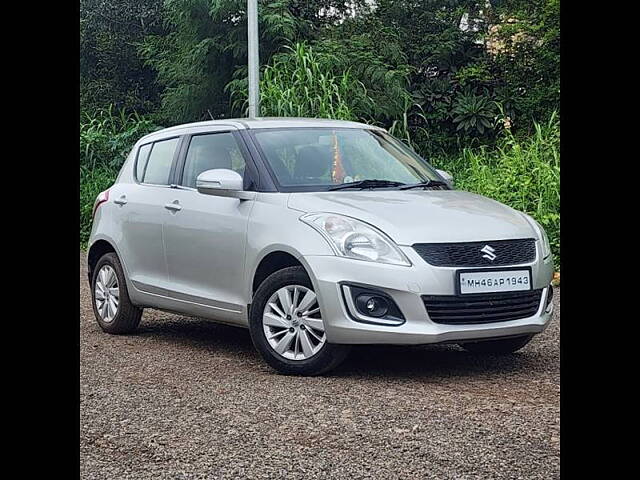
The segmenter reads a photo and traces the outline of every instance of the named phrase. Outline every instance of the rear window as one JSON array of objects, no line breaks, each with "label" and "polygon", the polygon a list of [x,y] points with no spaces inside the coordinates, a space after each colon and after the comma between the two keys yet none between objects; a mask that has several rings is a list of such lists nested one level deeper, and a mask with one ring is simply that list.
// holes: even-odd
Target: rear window
[{"label": "rear window", "polygon": [[168,185],[172,164],[179,138],[173,138],[167,140],[159,141],[152,144],[142,146],[139,151],[136,168],[136,177],[139,182],[160,185]]},{"label": "rear window", "polygon": [[142,181],[148,158],[150,150],[151,150],[152,144],[147,144],[140,147],[138,153],[136,168],[136,178],[138,181]]}]

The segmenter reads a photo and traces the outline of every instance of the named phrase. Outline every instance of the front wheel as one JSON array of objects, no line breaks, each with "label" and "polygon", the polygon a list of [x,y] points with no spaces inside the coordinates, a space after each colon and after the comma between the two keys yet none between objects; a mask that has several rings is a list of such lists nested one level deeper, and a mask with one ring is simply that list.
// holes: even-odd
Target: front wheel
[{"label": "front wheel", "polygon": [[349,350],[348,346],[327,343],[325,329],[320,310],[318,299],[308,276],[302,267],[288,267],[272,274],[260,285],[254,296],[250,313],[250,331],[253,343],[265,361],[272,367],[283,374],[304,375],[318,375],[333,369],[345,359]]},{"label": "front wheel", "polygon": [[474,353],[484,353],[505,354],[512,353],[522,348],[530,342],[533,336],[534,335],[526,335],[522,336],[514,337],[503,339],[493,340],[473,342],[458,344],[467,351]]}]

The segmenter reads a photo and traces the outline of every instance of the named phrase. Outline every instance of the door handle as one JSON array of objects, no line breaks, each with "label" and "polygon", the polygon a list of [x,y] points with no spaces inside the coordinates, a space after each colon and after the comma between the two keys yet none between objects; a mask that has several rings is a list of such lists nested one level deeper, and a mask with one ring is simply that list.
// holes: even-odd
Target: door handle
[{"label": "door handle", "polygon": [[125,205],[127,202],[126,197],[127,196],[123,195],[117,199],[114,200],[114,203],[123,206],[121,205]]},{"label": "door handle", "polygon": [[179,205],[178,200],[176,200],[172,203],[169,203],[164,206],[167,209],[175,212],[180,210],[183,208]]}]

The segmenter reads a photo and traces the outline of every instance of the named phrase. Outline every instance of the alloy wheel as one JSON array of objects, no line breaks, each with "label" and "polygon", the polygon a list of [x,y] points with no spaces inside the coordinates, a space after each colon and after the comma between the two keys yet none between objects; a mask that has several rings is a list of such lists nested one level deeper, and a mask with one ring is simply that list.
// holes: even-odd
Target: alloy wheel
[{"label": "alloy wheel", "polygon": [[265,337],[274,351],[283,357],[292,360],[305,360],[317,354],[325,344],[326,338],[325,331],[316,294],[309,288],[299,285],[289,285],[279,289],[270,297],[264,309],[262,320]]},{"label": "alloy wheel", "polygon": [[119,292],[118,281],[115,270],[109,265],[104,265],[97,274],[94,292],[97,310],[102,320],[107,323],[111,323],[117,314],[119,303]]}]

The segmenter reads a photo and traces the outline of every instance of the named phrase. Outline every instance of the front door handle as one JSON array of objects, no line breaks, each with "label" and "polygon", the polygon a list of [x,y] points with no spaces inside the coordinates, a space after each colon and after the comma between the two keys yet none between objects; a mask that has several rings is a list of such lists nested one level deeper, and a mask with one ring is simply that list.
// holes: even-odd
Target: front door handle
[{"label": "front door handle", "polygon": [[114,200],[114,203],[123,206],[121,205],[125,205],[127,202],[126,197],[125,195],[121,195],[119,198]]},{"label": "front door handle", "polygon": [[178,200],[175,200],[174,202],[166,204],[165,205],[164,207],[167,209],[175,212],[181,210],[182,208],[179,204]]}]

